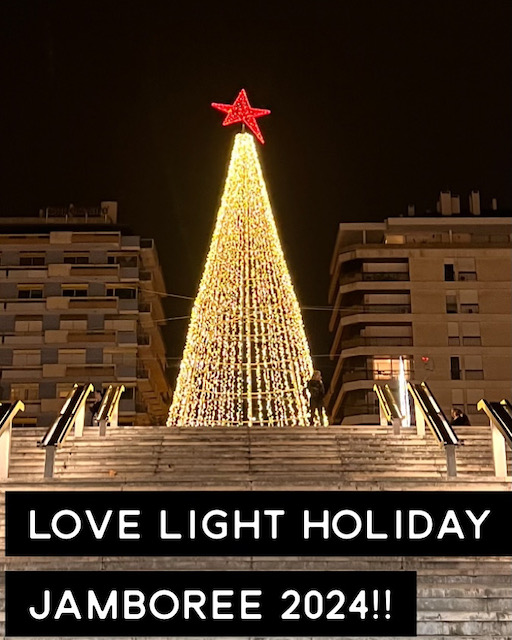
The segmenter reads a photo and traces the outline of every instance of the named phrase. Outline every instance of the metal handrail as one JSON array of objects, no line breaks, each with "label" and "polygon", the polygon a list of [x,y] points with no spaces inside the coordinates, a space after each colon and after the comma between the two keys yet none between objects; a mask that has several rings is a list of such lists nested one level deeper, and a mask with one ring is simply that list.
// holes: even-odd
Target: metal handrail
[{"label": "metal handrail", "polygon": [[20,400],[18,400],[13,403],[0,403],[0,437],[8,429],[13,419],[18,412],[25,410],[25,404]]},{"label": "metal handrail", "polygon": [[12,403],[0,403],[0,480],[7,479],[9,472],[12,434],[12,423],[15,416],[19,411],[24,411],[25,405],[20,399]]},{"label": "metal handrail", "polygon": [[420,408],[424,418],[441,446],[448,445],[460,445],[461,443],[455,432],[449,423],[443,411],[439,406],[426,382],[421,382],[420,384],[407,382],[408,389],[412,396],[416,406]]},{"label": "metal handrail", "polygon": [[380,407],[388,423],[391,422],[395,419],[401,421],[403,418],[400,408],[389,385],[384,385],[374,384],[373,388],[378,398]]},{"label": "metal handrail", "polygon": [[125,386],[121,384],[122,385],[109,385],[104,395],[97,413],[96,418],[99,424],[100,430],[100,435],[105,435],[107,424],[116,427],[118,423],[118,416],[119,404],[122,393],[125,391]]},{"label": "metal handrail", "polygon": [[512,413],[511,415],[512,408],[508,400],[503,400],[500,402],[490,402],[482,398],[477,405],[477,409],[486,413],[489,419],[503,436],[507,444],[512,448]]},{"label": "metal handrail", "polygon": [[67,437],[75,423],[78,431],[81,431],[76,435],[82,435],[83,427],[83,415],[79,415],[85,412],[85,403],[89,394],[93,391],[94,387],[91,383],[84,385],[74,384],[73,388],[68,395],[58,417],[38,444],[39,447],[61,446]]},{"label": "metal handrail", "polygon": [[508,473],[507,458],[507,454],[506,450],[507,444],[512,450],[512,407],[509,401],[504,399],[500,402],[491,402],[481,399],[477,405],[478,410],[485,412],[489,419],[489,423],[491,428],[493,455],[495,474],[498,477],[507,477]]}]

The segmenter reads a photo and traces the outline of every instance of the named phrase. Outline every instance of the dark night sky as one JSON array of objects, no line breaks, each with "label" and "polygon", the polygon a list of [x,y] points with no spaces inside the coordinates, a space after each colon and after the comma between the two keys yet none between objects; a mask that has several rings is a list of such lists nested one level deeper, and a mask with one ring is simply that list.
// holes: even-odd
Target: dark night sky
[{"label": "dark night sky", "polygon": [[[120,220],[145,237],[155,237],[169,292],[195,295],[221,192],[235,128],[221,128],[222,115],[210,108],[210,101],[231,102],[242,86],[246,88],[253,106],[271,108],[272,115],[259,121],[267,143],[260,152],[278,226],[302,306],[326,304],[329,262],[339,221],[378,220],[405,212],[408,202],[416,203],[418,212],[434,206],[439,189],[449,188],[461,195],[464,204],[471,189],[481,189],[484,207],[494,195],[502,208],[512,209],[511,162],[512,3],[507,0],[378,1],[348,0],[317,1],[304,8],[297,2],[178,2],[134,1],[103,2],[3,0],[0,9],[1,136],[0,215],[36,215],[39,208],[51,204],[96,204],[109,198],[120,202]],[[326,311],[303,312],[314,354],[327,353]],[[173,322],[168,327],[169,356],[180,356],[187,322]],[[188,313],[188,303],[167,301],[168,315]],[[327,358],[315,363],[329,369]]]}]

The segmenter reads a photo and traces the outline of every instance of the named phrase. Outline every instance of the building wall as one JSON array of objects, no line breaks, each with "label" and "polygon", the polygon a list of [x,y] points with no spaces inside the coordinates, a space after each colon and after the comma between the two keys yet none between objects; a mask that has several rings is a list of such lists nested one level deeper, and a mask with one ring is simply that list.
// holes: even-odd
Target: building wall
[{"label": "building wall", "polygon": [[19,415],[18,423],[48,425],[52,423],[73,383],[91,382],[97,389],[121,382],[127,388],[120,402],[120,424],[165,423],[170,397],[170,388],[166,376],[166,356],[158,321],[164,317],[160,294],[165,288],[153,242],[143,240],[126,230],[92,216],[87,222],[29,219],[0,221],[0,391],[2,400],[23,399],[27,411]]},{"label": "building wall", "polygon": [[333,422],[377,422],[377,402],[372,388],[376,379],[394,383],[393,361],[382,374],[375,375],[375,363],[404,356],[409,362],[411,379],[428,382],[445,412],[453,405],[462,406],[474,424],[485,423],[485,416],[476,412],[476,403],[482,397],[493,400],[509,397],[512,379],[511,219],[502,217],[482,218],[457,216],[448,218],[417,218],[391,219],[379,224],[341,224],[331,265],[330,301],[334,308],[330,326],[333,336],[331,358],[336,364],[327,402]]}]

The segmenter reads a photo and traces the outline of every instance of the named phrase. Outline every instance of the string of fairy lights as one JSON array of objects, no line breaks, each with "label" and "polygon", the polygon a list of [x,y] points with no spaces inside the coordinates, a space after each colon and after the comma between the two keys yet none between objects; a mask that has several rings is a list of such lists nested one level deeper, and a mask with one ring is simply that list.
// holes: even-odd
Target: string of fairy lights
[{"label": "string of fairy lights", "polygon": [[186,341],[167,425],[212,426],[221,424],[227,426],[250,425],[283,426],[309,424],[308,402],[304,390],[313,373],[313,365],[300,310],[282,250],[253,138],[249,133],[236,134],[223,195],[199,290],[192,309]]}]

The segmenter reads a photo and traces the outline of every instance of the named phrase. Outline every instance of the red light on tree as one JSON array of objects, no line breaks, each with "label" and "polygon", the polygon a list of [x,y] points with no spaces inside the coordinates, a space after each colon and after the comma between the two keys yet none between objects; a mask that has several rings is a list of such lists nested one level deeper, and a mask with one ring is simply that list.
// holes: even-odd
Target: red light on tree
[{"label": "red light on tree", "polygon": [[226,126],[240,122],[246,125],[260,142],[264,145],[264,140],[255,118],[258,118],[270,114],[270,110],[266,109],[257,109],[250,106],[245,89],[242,89],[239,93],[233,104],[212,103],[211,106],[219,111],[227,113],[222,124]]}]

